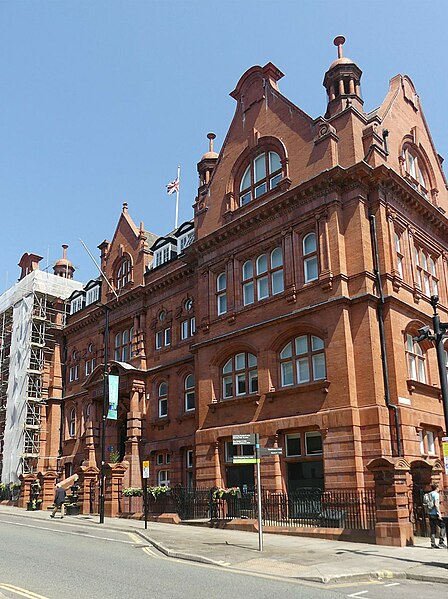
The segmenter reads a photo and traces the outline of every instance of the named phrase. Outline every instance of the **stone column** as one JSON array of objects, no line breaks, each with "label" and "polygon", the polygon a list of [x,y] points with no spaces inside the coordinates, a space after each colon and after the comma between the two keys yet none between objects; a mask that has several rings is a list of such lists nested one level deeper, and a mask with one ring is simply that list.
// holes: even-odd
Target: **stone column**
[{"label": "stone column", "polygon": [[129,467],[126,472],[125,481],[125,486],[142,487],[142,479],[139,448],[139,444],[142,434],[142,415],[140,409],[140,394],[144,397],[145,389],[144,383],[136,380],[132,385],[130,397],[130,410],[127,416],[127,439],[125,445],[125,460],[129,463]]},{"label": "stone column", "polygon": [[215,481],[215,485],[219,487],[223,486],[223,483],[221,473],[219,454],[219,441],[216,441],[214,445],[214,454],[213,458],[214,458]]},{"label": "stone column", "polygon": [[[78,483],[80,488],[78,501],[82,515],[91,513],[91,507],[90,503],[91,499],[91,486],[92,482],[96,485],[99,481],[100,470],[95,465],[89,465],[85,466],[81,466],[78,471],[79,475]],[[94,505],[93,508],[94,509],[99,507]]]},{"label": "stone column", "polygon": [[105,515],[109,517],[117,517],[121,512],[121,497],[123,485],[123,481],[126,471],[126,464],[122,463],[116,464],[106,464],[106,475],[105,498]]},{"label": "stone column", "polygon": [[[281,470],[280,455],[273,455],[274,465],[274,479],[275,483],[274,485],[275,489],[275,493],[283,493],[282,475]],[[278,446],[279,435],[275,433],[274,438],[274,442],[273,447],[278,449],[279,445]]]},{"label": "stone column", "polygon": [[375,528],[377,545],[404,546],[413,545],[413,526],[410,520],[407,477],[411,467],[404,458],[377,458],[367,464],[367,468],[374,474],[376,499],[376,510],[377,522]]},{"label": "stone column", "polygon": [[35,479],[35,475],[29,474],[24,475],[20,475],[21,484],[20,495],[18,502],[18,507],[25,508],[27,503],[30,499],[30,491],[31,485]]},{"label": "stone column", "polygon": [[41,508],[45,510],[49,506],[53,505],[55,492],[55,483],[57,479],[57,473],[52,470],[43,473],[39,475],[39,479],[41,486],[41,495],[42,503]]}]

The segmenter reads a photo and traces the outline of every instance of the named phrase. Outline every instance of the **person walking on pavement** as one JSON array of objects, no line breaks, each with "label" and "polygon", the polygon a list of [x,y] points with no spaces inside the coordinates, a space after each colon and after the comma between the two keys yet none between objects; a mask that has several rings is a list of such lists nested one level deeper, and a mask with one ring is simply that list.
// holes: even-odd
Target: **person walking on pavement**
[{"label": "person walking on pavement", "polygon": [[[431,483],[431,491],[424,495],[429,498],[426,500],[428,504],[428,512],[430,526],[431,544],[431,548],[438,548],[447,547],[444,540],[446,531],[444,520],[441,518],[439,484],[437,483]],[[437,545],[435,539],[437,526],[439,529],[439,544]]]},{"label": "person walking on pavement", "polygon": [[66,498],[66,492],[64,488],[60,484],[56,484],[54,502],[54,508],[49,517],[54,518],[57,511],[60,507],[61,513],[61,519],[64,517],[65,507],[64,503]]}]

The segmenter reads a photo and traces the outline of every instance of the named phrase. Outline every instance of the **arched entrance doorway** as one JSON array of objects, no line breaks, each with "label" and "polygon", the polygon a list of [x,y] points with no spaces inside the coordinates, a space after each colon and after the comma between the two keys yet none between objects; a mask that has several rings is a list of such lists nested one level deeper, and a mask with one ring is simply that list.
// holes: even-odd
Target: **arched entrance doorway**
[{"label": "arched entrance doorway", "polygon": [[425,492],[429,490],[429,485],[440,476],[442,469],[440,461],[436,459],[431,459],[419,458],[410,463],[410,472],[412,481],[410,502],[411,518],[414,528],[414,534],[420,536],[429,536],[429,529],[428,520],[423,507],[423,496]]}]

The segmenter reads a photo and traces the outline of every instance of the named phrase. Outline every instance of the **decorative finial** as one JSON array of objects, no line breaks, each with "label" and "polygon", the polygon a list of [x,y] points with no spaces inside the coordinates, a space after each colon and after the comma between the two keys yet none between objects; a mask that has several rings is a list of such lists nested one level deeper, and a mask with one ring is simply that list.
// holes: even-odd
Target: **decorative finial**
[{"label": "decorative finial", "polygon": [[342,58],[343,56],[343,52],[342,47],[345,42],[346,41],[344,36],[340,35],[333,40],[334,45],[338,47],[338,59]]},{"label": "decorative finial", "polygon": [[215,136],[217,135],[212,132],[211,132],[207,134],[207,138],[209,139],[209,151],[212,152],[214,151],[213,147],[213,140],[217,137]]},{"label": "decorative finial", "polygon": [[127,202],[124,202],[123,205],[123,211],[122,209],[123,213],[124,213],[128,211],[128,206]]},{"label": "decorative finial", "polygon": [[67,248],[70,247],[66,244],[62,244],[63,252],[63,258],[66,259],[67,252]]}]

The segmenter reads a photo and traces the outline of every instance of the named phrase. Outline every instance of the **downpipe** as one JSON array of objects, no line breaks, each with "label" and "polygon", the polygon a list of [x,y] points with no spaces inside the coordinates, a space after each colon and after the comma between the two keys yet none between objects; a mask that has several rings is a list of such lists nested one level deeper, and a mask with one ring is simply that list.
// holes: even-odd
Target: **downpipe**
[{"label": "downpipe", "polygon": [[[369,215],[374,267],[374,271],[378,293],[377,312],[379,328],[381,352],[381,357],[383,377],[385,403],[389,411],[393,411],[394,417],[395,429],[397,445],[397,456],[402,457],[402,452],[401,429],[399,409],[397,405],[390,402],[390,392],[388,368],[384,326],[384,299],[379,262],[376,222],[375,216],[371,213],[369,208]],[[393,456],[393,443],[391,438],[391,450]]]}]

